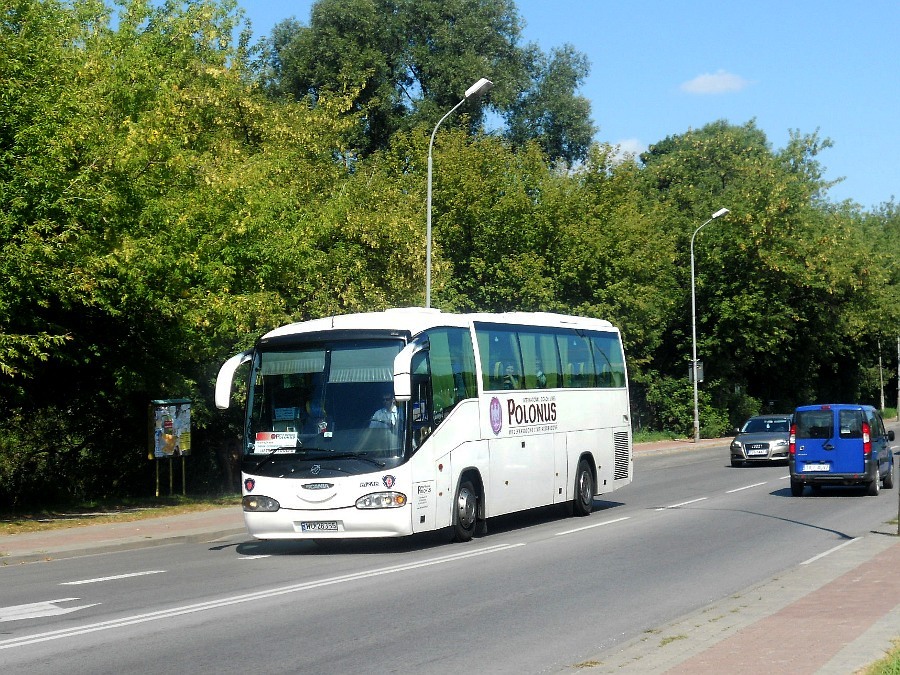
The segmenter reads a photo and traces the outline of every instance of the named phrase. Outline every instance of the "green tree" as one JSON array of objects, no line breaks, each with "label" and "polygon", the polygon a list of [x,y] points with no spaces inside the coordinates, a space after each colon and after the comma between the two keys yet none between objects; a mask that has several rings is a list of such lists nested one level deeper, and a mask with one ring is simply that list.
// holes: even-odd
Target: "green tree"
[{"label": "green tree", "polygon": [[671,318],[667,331],[671,337],[657,354],[655,365],[666,373],[684,370],[689,358],[689,241],[696,227],[720,206],[727,206],[732,213],[704,229],[696,238],[698,356],[705,361],[708,380],[722,383],[716,401],[734,400],[731,391],[737,387],[750,396],[784,409],[819,396],[853,397],[859,394],[858,354],[863,338],[849,327],[861,309],[871,305],[882,281],[872,268],[867,245],[860,245],[858,228],[822,201],[829,186],[823,179],[817,156],[831,142],[795,133],[786,148],[775,153],[753,121],[740,127],[718,122],[656,144],[643,157],[651,197],[668,209],[668,220],[680,235],[680,264],[684,280],[681,307]]},{"label": "green tree", "polygon": [[564,181],[552,172],[539,148],[534,143],[515,152],[500,139],[489,137],[474,139],[459,131],[443,130],[434,151],[433,218],[436,305],[447,309],[496,311],[521,310],[546,310],[557,306],[557,287],[549,254],[554,248],[558,229],[544,206],[554,201],[549,196],[564,188]]},{"label": "green tree", "polygon": [[467,123],[471,133],[481,128],[488,105],[510,122],[509,136],[518,144],[536,139],[552,158],[571,162],[584,158],[594,130],[587,100],[574,94],[589,72],[586,58],[569,46],[554,51],[549,59],[534,45],[520,46],[522,21],[512,0],[318,0],[313,6],[308,27],[291,18],[277,25],[270,38],[271,56],[266,80],[272,93],[316,100],[327,92],[352,93],[361,124],[351,142],[365,154],[388,147],[393,134],[421,126],[431,128],[444,113],[458,103],[464,91],[481,76],[495,82],[489,99],[468,105],[469,115],[449,123]]},{"label": "green tree", "polygon": [[[324,100],[316,107],[271,102],[249,83],[245,36],[236,46],[232,39],[239,17],[232,2],[153,3],[135,0],[121,6],[115,30],[110,26],[108,9],[100,2],[22,2],[5,15],[2,31],[4,61],[0,98],[5,109],[2,143],[3,280],[0,284],[4,362],[30,380],[0,378],[0,393],[11,412],[0,444],[6,499],[24,498],[18,484],[28,466],[44,468],[26,477],[34,495],[75,495],[133,488],[144,467],[146,408],[149,399],[186,395],[198,401],[195,417],[202,433],[210,414],[206,408],[215,363],[262,329],[281,323],[321,288],[321,251],[303,235],[302,218],[294,215],[295,226],[285,230],[277,217],[330,192],[346,171],[333,160],[353,119],[345,118],[346,102]],[[18,340],[19,335],[45,341],[46,348]],[[36,437],[38,429],[54,430],[55,438]],[[53,460],[35,461],[49,447]]]},{"label": "green tree", "polygon": [[582,86],[590,71],[588,58],[570,45],[552,49],[549,57],[532,43],[524,51],[526,69],[530,76],[530,84],[518,95],[515,103],[504,114],[508,127],[506,137],[516,145],[535,140],[549,158],[571,162],[585,160],[596,130],[590,118],[591,111],[589,100],[574,93]]},{"label": "green tree", "polygon": [[673,263],[677,257],[675,234],[659,225],[667,214],[646,197],[640,167],[630,158],[619,158],[617,147],[595,144],[583,168],[572,174],[569,181],[573,186],[554,211],[554,219],[560,229],[560,243],[554,255],[556,276],[560,287],[560,301],[569,311],[611,320],[622,329],[632,368],[648,366],[663,342],[667,324],[680,299],[679,279]]}]

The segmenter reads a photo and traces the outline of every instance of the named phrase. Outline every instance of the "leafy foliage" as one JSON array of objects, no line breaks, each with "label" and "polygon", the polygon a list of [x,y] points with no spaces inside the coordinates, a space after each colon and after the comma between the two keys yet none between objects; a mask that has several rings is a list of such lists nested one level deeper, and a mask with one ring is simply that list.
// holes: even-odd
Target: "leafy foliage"
[{"label": "leafy foliage", "polygon": [[697,227],[722,205],[731,211],[695,237],[698,342],[707,377],[700,391],[702,433],[716,435],[755,412],[789,410],[795,403],[838,398],[878,402],[878,348],[889,357],[899,317],[900,216],[893,200],[870,214],[851,203],[830,205],[818,158],[831,142],[794,131],[785,149],[773,150],[753,120],[740,126],[721,121],[661,140],[640,157],[623,158],[608,144],[587,145],[593,132],[586,105],[574,95],[588,65],[567,46],[546,56],[534,47],[519,48],[520,21],[511,1],[395,2],[388,18],[384,0],[319,1],[309,27],[284,22],[274,31],[270,53],[252,45],[234,1],[126,0],[110,8],[100,0],[18,0],[0,7],[0,397],[6,414],[0,426],[0,505],[147,493],[154,481],[146,455],[147,404],[152,398],[187,397],[194,401],[193,488],[230,491],[238,415],[211,412],[212,385],[219,363],[269,328],[292,320],[421,303],[424,295],[426,161],[431,130],[477,73],[497,78],[490,102],[509,124],[506,135],[483,134],[486,108],[471,101],[437,137],[434,147],[433,209],[435,305],[450,310],[547,310],[609,318],[622,328],[629,357],[635,418],[653,427],[691,433],[689,243]]},{"label": "leafy foliage", "polygon": [[291,18],[275,26],[270,40],[271,52],[266,80],[271,93],[316,101],[329,92],[353,93],[354,110],[360,112],[360,125],[349,142],[365,155],[388,148],[395,133],[433,124],[460,100],[464,91],[482,76],[495,82],[489,101],[472,102],[466,122],[471,133],[482,125],[488,106],[505,118],[509,126],[507,135],[516,145],[535,140],[551,158],[571,163],[585,158],[594,131],[588,100],[575,93],[590,72],[587,58],[569,45],[545,55],[535,43],[520,47],[522,21],[512,0],[318,0],[313,5],[308,27]]}]

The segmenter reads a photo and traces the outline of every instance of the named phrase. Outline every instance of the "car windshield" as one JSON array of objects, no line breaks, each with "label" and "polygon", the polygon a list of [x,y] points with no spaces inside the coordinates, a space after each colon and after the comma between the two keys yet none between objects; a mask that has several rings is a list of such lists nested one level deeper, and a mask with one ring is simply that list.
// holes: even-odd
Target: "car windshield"
[{"label": "car windshield", "polygon": [[257,351],[253,364],[249,396],[247,430],[244,455],[258,459],[267,456],[277,463],[281,456],[326,458],[330,456],[392,459],[403,454],[406,418],[405,408],[393,400],[393,360],[404,344],[398,340],[347,340],[268,351]]},{"label": "car windshield", "polygon": [[740,433],[788,433],[790,428],[790,418],[752,418],[745,423]]}]

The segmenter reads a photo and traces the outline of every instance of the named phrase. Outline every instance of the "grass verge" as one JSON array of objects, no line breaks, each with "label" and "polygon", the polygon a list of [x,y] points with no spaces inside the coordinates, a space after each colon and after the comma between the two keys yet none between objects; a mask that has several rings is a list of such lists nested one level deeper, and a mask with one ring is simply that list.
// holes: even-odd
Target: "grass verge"
[{"label": "grass verge", "polygon": [[867,667],[859,672],[863,675],[900,675],[900,638],[894,639],[894,647],[887,653],[885,657]]},{"label": "grass verge", "polygon": [[116,502],[94,502],[66,507],[39,509],[22,512],[0,512],[0,536],[84,526],[93,524],[115,522],[128,522],[147,518],[201,511],[230,506],[240,507],[240,494],[231,494],[206,497],[192,497],[178,496],[120,500]]}]

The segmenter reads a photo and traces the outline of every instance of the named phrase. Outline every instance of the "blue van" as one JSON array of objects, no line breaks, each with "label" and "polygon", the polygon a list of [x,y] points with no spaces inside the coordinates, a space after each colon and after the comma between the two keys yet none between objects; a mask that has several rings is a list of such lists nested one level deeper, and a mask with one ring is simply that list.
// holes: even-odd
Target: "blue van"
[{"label": "blue van", "polygon": [[866,485],[868,495],[878,495],[880,484],[887,489],[893,488],[893,447],[889,444],[895,440],[894,430],[886,431],[880,412],[871,406],[851,404],[824,404],[798,407],[794,414],[789,440],[789,459],[791,491],[794,496],[801,496],[807,484],[817,491],[824,485]]}]

